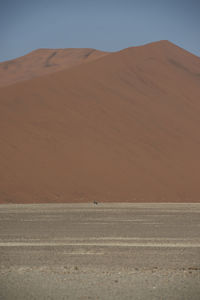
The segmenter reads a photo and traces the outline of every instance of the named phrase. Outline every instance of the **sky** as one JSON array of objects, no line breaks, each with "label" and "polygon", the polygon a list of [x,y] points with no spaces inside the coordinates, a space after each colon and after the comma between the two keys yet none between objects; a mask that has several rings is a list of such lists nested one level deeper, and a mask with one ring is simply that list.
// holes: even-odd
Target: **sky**
[{"label": "sky", "polygon": [[193,53],[200,56],[200,0],[99,0],[10,0],[0,0],[0,62],[18,57],[39,48],[93,48],[108,51],[117,51],[128,47],[142,45],[153,41],[164,40],[168,40]]}]

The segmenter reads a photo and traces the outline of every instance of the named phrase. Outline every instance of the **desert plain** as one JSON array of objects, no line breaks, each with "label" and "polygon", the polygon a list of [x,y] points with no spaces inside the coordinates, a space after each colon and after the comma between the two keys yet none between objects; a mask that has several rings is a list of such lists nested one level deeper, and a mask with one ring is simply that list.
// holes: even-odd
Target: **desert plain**
[{"label": "desert plain", "polygon": [[180,300],[184,299],[199,300],[200,290],[200,204],[160,204],[106,203],[92,204],[54,204],[2,205],[0,213],[0,299],[8,300],[13,299],[111,299],[132,299],[137,300],[150,299]]}]

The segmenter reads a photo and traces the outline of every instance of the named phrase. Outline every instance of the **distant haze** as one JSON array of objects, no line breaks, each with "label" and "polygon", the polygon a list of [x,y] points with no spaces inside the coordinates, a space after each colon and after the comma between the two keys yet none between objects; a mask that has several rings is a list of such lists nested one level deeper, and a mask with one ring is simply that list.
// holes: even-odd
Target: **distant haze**
[{"label": "distant haze", "polygon": [[146,0],[103,0],[99,1],[93,0],[57,0],[34,0],[36,1],[22,0],[15,1],[9,0],[3,0],[0,6],[0,61],[12,59],[23,55],[35,49],[42,48],[94,48],[106,51],[115,51],[131,46],[139,45],[158,40],[169,40],[195,54],[200,56],[200,41],[199,36],[200,20],[199,16],[200,8],[200,2],[196,0],[167,0],[169,1],[159,0],[152,1]]}]

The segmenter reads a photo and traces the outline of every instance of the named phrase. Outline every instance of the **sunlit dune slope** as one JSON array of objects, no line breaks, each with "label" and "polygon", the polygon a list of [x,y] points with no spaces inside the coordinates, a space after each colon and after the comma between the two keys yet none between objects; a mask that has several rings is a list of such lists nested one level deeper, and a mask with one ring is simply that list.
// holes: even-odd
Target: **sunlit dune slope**
[{"label": "sunlit dune slope", "polygon": [[70,68],[77,65],[91,61],[108,54],[107,52],[100,51],[93,49],[85,48],[81,49],[75,48],[69,49],[39,49],[32,52],[22,57],[12,60],[7,61],[0,64],[0,87],[12,84],[21,81],[30,79],[47,74],[48,74],[65,69]]},{"label": "sunlit dune slope", "polygon": [[200,186],[199,182],[200,162],[199,156],[200,150],[200,59],[167,41],[163,41],[139,47],[130,48],[108,55],[86,64],[0,89],[0,202],[59,202],[102,201],[130,201],[139,202],[143,201],[200,202]]}]

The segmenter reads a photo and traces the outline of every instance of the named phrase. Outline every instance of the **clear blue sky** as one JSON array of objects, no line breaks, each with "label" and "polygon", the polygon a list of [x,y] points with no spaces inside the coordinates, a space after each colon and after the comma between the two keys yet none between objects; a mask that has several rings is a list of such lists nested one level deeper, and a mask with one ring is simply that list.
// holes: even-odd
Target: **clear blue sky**
[{"label": "clear blue sky", "polygon": [[94,48],[102,50],[113,51],[122,49],[131,46],[141,45],[153,41],[167,39],[197,55],[200,56],[200,0],[100,0],[102,1],[93,0],[0,0],[0,61],[4,61],[10,59],[23,55],[37,48],[64,48],[83,47]]}]

